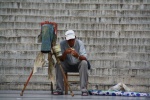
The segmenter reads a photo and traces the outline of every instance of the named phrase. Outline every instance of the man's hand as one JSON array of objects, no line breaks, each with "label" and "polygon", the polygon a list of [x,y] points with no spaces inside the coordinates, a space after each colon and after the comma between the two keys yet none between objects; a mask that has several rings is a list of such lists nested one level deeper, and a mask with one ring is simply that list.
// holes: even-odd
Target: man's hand
[{"label": "man's hand", "polygon": [[79,54],[74,50],[71,51],[72,56],[76,57],[77,59],[79,56]]},{"label": "man's hand", "polygon": [[78,58],[79,55],[78,54],[73,48],[69,48],[65,50],[63,54],[60,58],[61,62],[62,61],[66,59],[66,55],[69,54],[70,54],[75,57]]},{"label": "man's hand", "polygon": [[79,56],[79,54],[72,48],[70,48],[65,51],[66,54],[70,54],[75,57],[78,58]]},{"label": "man's hand", "polygon": [[71,53],[73,49],[69,48],[70,49],[66,49],[65,54],[71,54]]}]

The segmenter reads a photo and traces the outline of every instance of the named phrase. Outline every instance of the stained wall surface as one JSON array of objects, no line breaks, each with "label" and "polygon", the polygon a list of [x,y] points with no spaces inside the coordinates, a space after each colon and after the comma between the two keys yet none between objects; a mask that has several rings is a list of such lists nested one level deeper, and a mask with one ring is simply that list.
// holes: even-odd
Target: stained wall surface
[{"label": "stained wall surface", "polygon": [[[22,89],[24,83],[27,79],[33,67],[34,61],[37,54],[41,48],[41,43],[38,42],[38,36],[40,33],[40,22],[47,21],[56,22],[58,25],[58,43],[64,39],[64,34],[66,30],[71,29],[76,32],[77,38],[81,39],[84,43],[88,54],[88,57],[92,67],[89,71],[89,86],[90,90],[94,85],[99,89],[107,90],[109,87],[114,85],[120,82],[122,82],[131,88],[131,90],[135,91],[150,92],[150,0],[0,0],[0,77],[0,89]],[[28,85],[27,89],[35,89],[50,90],[50,81],[47,77],[47,67],[39,69],[37,74],[33,75]]]}]

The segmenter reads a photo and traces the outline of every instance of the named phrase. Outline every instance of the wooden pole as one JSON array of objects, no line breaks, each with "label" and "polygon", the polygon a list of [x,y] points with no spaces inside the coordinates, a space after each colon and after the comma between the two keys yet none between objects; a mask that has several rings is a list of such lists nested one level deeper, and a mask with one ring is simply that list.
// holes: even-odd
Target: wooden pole
[{"label": "wooden pole", "polygon": [[64,81],[65,83],[68,87],[70,91],[72,98],[74,95],[72,89],[71,90],[69,83],[68,85],[68,81],[65,74],[60,61],[58,57],[56,56],[56,52],[55,54],[53,49],[52,47],[53,52],[58,64],[59,64],[60,69],[64,78]]},{"label": "wooden pole", "polygon": [[32,70],[29,77],[28,78],[25,84],[24,83],[24,88],[22,90],[20,94],[20,96],[23,96],[23,93],[26,88],[26,86],[27,86],[30,79],[33,73],[33,68]]}]

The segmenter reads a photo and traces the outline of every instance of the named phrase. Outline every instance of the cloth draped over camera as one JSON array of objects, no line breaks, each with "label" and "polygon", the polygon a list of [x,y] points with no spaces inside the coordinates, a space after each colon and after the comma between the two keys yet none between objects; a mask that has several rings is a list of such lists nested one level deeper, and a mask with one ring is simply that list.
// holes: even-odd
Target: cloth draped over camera
[{"label": "cloth draped over camera", "polygon": [[44,66],[46,60],[44,59],[46,59],[44,55],[46,52],[48,55],[48,62],[49,60],[48,69],[48,77],[54,84],[54,76],[52,72],[54,67],[54,59],[53,59],[51,50],[52,46],[54,46],[56,44],[57,38],[57,24],[55,22],[51,22],[45,21],[46,22],[42,22],[41,25],[41,32],[38,37],[38,42],[42,43],[41,44],[41,52],[39,53],[38,54],[35,60],[34,64],[34,68],[33,73],[36,73],[37,72],[37,68],[39,67],[43,67],[43,64]]}]

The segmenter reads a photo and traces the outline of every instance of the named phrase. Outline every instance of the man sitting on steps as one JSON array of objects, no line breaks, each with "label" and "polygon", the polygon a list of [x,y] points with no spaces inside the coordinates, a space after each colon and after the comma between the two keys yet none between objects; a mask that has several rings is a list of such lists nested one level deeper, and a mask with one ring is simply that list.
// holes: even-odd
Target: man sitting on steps
[{"label": "man sitting on steps", "polygon": [[[88,65],[89,61],[88,63],[86,56],[87,57],[86,51],[84,45],[82,41],[78,39],[76,39],[75,32],[72,30],[67,30],[65,34],[66,40],[61,41],[60,44],[62,55],[60,58],[61,63],[65,73],[68,72],[79,72],[80,80],[80,84],[81,92],[83,96],[87,96],[88,94],[87,88],[88,76]],[[63,95],[64,87],[63,77],[62,73],[58,64],[56,64],[56,91],[52,94],[57,95]]]}]

